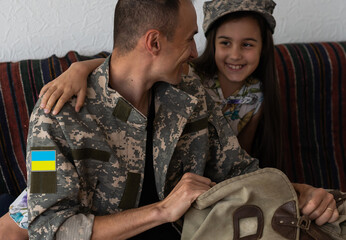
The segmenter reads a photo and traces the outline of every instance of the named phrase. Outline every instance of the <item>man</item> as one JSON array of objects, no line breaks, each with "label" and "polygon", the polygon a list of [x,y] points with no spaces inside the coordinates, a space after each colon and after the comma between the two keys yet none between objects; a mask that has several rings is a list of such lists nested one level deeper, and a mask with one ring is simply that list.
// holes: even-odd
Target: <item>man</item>
[{"label": "man", "polygon": [[[111,56],[90,76],[85,107],[78,114],[74,110],[74,100],[67,104],[57,116],[45,115],[38,102],[31,116],[27,148],[29,223],[29,236],[34,239],[127,239],[158,226],[162,226],[149,233],[152,240],[157,236],[175,239],[179,238],[172,226],[163,224],[177,221],[187,210],[195,199],[217,182],[231,176],[242,174],[257,169],[257,160],[251,158],[241,150],[235,136],[225,131],[225,137],[218,139],[218,134],[225,124],[208,111],[203,87],[194,82],[187,82],[181,85],[185,92],[172,87],[181,81],[182,65],[197,55],[195,44],[193,37],[197,31],[196,14],[192,3],[188,0],[163,1],[155,0],[119,0],[115,10],[114,29],[114,49]],[[161,228],[169,236],[160,236]]]}]

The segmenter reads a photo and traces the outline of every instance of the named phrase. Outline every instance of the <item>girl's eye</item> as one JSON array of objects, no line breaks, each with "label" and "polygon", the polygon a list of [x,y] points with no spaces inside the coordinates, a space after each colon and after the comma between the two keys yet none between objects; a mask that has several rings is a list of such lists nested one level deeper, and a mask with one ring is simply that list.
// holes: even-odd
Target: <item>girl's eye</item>
[{"label": "girl's eye", "polygon": [[222,45],[227,46],[231,45],[230,44],[230,42],[224,41],[223,41],[219,43]]},{"label": "girl's eye", "polygon": [[252,47],[253,45],[249,43],[244,43],[243,46],[246,47]]}]

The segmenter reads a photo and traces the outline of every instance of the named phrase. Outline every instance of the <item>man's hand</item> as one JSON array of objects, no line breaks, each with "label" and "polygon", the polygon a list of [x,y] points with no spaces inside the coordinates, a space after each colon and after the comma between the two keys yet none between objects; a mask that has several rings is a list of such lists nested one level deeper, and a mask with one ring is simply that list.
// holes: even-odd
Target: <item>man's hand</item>
[{"label": "man's hand", "polygon": [[333,195],[329,193],[324,189],[320,188],[315,188],[309,185],[305,184],[300,184],[294,183],[293,185],[298,194],[299,206],[301,213],[309,217],[310,219],[315,221],[317,225],[322,225],[328,222],[330,223],[335,221],[338,219],[339,215]]},{"label": "man's hand", "polygon": [[186,212],[199,195],[210,189],[211,187],[215,185],[210,179],[191,173],[186,173],[167,197],[162,201],[138,208],[123,211],[115,214],[104,216],[96,216],[93,227],[92,239],[127,239],[133,236],[164,223],[177,221]]},{"label": "man's hand", "polygon": [[209,179],[192,173],[186,173],[178,183],[169,195],[162,201],[158,203],[158,206],[162,215],[167,222],[173,222],[178,220],[188,210],[192,203],[196,200],[198,196],[210,189],[210,188],[216,184]]}]

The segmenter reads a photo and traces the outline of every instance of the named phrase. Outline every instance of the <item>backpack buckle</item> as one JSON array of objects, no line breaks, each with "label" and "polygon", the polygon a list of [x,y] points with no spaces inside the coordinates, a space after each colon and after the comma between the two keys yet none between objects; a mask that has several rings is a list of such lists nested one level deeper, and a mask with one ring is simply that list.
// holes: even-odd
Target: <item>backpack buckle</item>
[{"label": "backpack buckle", "polygon": [[309,217],[305,216],[302,216],[298,221],[298,227],[301,229],[308,230],[310,228],[311,220],[307,218]]}]

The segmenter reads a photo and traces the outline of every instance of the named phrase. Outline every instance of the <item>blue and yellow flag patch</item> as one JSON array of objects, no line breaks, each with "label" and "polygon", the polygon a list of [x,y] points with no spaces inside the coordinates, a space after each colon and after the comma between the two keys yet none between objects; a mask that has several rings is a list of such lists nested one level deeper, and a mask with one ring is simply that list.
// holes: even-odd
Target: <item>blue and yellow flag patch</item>
[{"label": "blue and yellow flag patch", "polygon": [[39,172],[56,171],[56,151],[54,150],[32,150],[31,155],[31,171],[34,172]]}]

